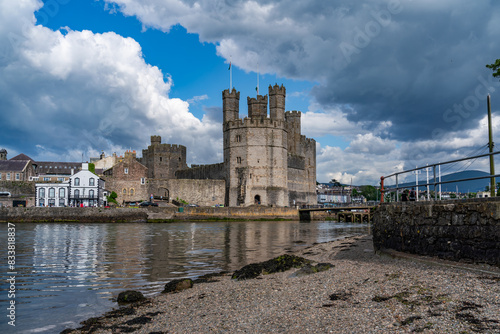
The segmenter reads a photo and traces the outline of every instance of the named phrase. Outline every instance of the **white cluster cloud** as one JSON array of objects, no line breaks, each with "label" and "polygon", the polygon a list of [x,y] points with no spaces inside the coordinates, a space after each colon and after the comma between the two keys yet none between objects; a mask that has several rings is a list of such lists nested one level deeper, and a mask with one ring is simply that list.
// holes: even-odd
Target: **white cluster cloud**
[{"label": "white cluster cloud", "polygon": [[[165,75],[156,67],[145,63],[140,46],[134,39],[122,37],[112,32],[98,34],[88,31],[72,31],[68,29],[53,31],[40,25],[35,25],[34,11],[40,8],[41,2],[24,0],[19,3],[0,0],[0,40],[4,46],[0,63],[0,98],[3,108],[0,118],[3,129],[1,137],[2,142],[13,143],[15,138],[29,138],[29,142],[35,143],[32,152],[37,152],[33,158],[80,161],[82,152],[86,158],[98,155],[99,150],[121,153],[127,148],[146,147],[152,134],[162,135],[164,141],[182,144],[190,147],[190,159],[195,161],[206,160],[216,162],[222,159],[218,147],[210,144],[211,140],[220,137],[220,125],[208,120],[199,120],[191,113],[187,102],[168,96],[172,83],[171,78]],[[193,136],[196,132],[196,146]]]}]

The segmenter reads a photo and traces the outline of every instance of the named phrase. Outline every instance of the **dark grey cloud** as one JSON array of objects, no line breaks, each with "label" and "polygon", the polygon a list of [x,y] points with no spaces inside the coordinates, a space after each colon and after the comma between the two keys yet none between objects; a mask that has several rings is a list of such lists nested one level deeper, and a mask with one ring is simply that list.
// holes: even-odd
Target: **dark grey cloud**
[{"label": "dark grey cloud", "polygon": [[[305,1],[200,1],[194,2],[151,0],[138,2],[115,0],[126,14],[135,15],[146,25],[166,28],[150,8],[163,9],[165,22],[175,22],[200,35],[200,39],[216,43],[220,54],[227,58],[232,55],[234,64],[248,70],[256,70],[258,64],[261,71],[272,72],[284,77],[318,81],[319,85],[312,90],[312,94],[322,106],[341,108],[351,122],[364,122],[365,127],[376,128],[378,123],[390,121],[393,125],[388,134],[394,139],[404,141],[436,138],[443,132],[472,129],[485,112],[485,88],[492,93],[500,89],[494,81],[476,94],[477,89],[491,76],[484,66],[500,57],[500,28],[500,4],[494,1],[472,2],[464,0],[454,1],[416,1],[404,0],[350,1],[346,0],[328,1],[313,0]],[[185,13],[174,18],[168,12],[169,7],[184,7]],[[453,105],[462,105],[466,111],[462,112]],[[497,95],[493,97],[495,104],[500,103]]]}]

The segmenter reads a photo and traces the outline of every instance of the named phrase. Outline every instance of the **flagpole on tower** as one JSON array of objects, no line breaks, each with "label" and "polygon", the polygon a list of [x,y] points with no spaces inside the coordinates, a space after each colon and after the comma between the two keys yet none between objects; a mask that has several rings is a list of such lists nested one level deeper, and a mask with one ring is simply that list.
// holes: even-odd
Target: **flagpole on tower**
[{"label": "flagpole on tower", "polygon": [[258,70],[257,73],[257,88],[256,86],[257,95],[259,95],[259,63],[257,63]]},{"label": "flagpole on tower", "polygon": [[229,66],[230,76],[230,84],[229,91],[231,92],[233,87],[232,86],[232,56],[230,56],[230,62]]}]

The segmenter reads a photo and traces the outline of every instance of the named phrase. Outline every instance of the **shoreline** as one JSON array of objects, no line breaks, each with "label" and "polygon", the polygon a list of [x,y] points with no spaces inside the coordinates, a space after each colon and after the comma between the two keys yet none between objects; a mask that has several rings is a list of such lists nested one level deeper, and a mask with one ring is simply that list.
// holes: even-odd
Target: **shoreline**
[{"label": "shoreline", "polygon": [[159,294],[149,298],[144,302],[127,306],[86,321],[87,329],[65,330],[64,333],[115,333],[122,332],[145,333],[204,333],[208,332],[279,333],[404,333],[408,332],[441,333],[500,332],[500,268],[481,265],[454,263],[450,264],[442,260],[392,252],[378,254],[374,252],[371,236],[359,236],[314,245],[292,254],[320,263],[330,263],[335,266],[329,270],[305,276],[293,277],[297,269],[241,281],[231,280],[232,273],[215,276],[204,283],[195,283],[193,288],[176,293]]}]

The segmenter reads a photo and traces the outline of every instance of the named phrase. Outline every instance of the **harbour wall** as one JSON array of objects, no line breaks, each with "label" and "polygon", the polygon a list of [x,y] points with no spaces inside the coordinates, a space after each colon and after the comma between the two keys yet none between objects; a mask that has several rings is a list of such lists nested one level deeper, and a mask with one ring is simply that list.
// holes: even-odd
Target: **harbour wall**
[{"label": "harbour wall", "polygon": [[414,202],[384,203],[379,206],[373,216],[373,239],[375,250],[389,249],[421,255],[434,256],[445,259],[457,261],[484,263],[500,266],[500,199],[496,198],[446,201],[434,202]]},{"label": "harbour wall", "polygon": [[[299,220],[298,209],[292,208],[257,207],[243,207],[239,208],[229,207],[159,207],[137,208],[74,208],[70,207],[60,208],[38,207],[0,207],[0,222],[10,222],[14,223],[27,222],[80,222],[84,223],[101,222],[137,222],[160,221],[179,220],[183,221],[198,220],[224,220],[228,219],[239,220],[263,220],[268,219]],[[319,215],[317,219],[321,219]]]}]

